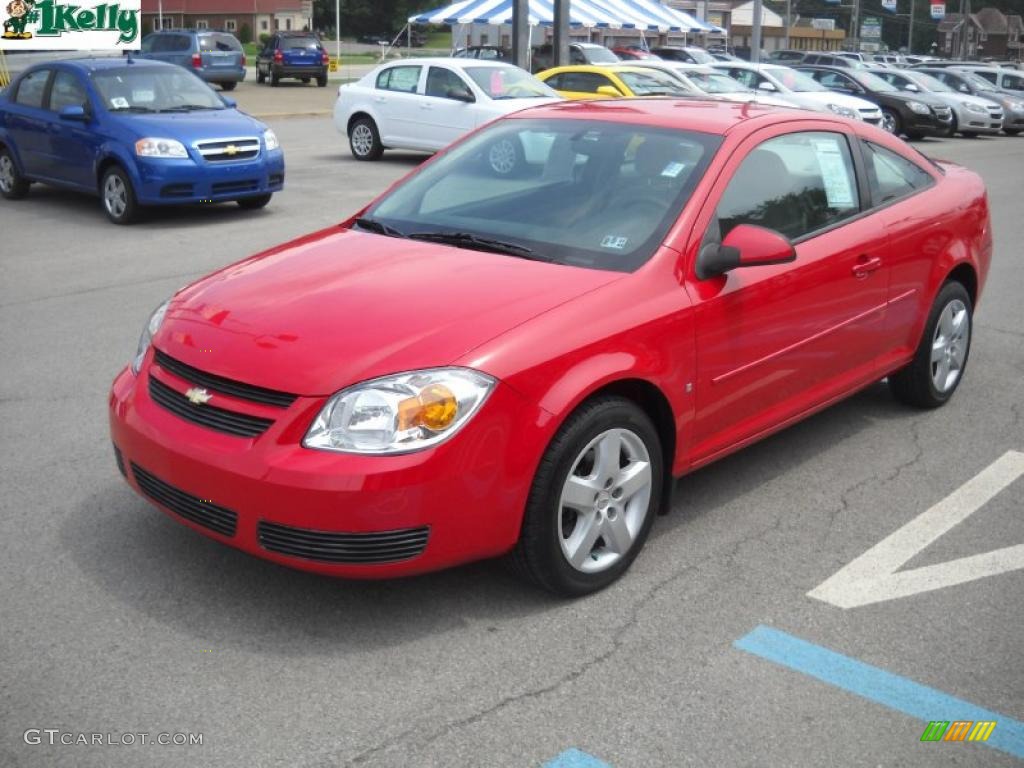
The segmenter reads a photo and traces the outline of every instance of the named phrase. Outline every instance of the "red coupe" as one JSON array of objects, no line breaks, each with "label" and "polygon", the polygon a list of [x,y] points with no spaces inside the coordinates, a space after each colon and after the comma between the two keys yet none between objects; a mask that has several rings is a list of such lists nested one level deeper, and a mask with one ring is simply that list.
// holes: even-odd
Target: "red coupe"
[{"label": "red coupe", "polygon": [[[500,119],[432,158],[350,220],[229,266],[177,292],[149,319],[133,361],[115,380],[108,404],[116,459],[131,486],[177,520],[228,545],[288,566],[353,578],[393,577],[504,554],[530,580],[560,594],[579,595],[604,587],[623,574],[641,549],[658,512],[667,508],[673,479],[802,419],[886,376],[896,397],[919,408],[942,406],[961,382],[971,342],[972,316],[990,264],[992,241],[987,195],[979,176],[958,166],[931,161],[901,141],[868,125],[823,114],[714,102],[651,99],[547,105]],[[489,157],[512,147],[515,172],[497,174]]]}]

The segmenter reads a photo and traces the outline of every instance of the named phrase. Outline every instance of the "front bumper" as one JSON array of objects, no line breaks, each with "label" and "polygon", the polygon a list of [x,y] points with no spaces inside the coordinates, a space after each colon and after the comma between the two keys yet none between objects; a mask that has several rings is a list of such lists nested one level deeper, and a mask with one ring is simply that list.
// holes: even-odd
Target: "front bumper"
[{"label": "front bumper", "polygon": [[146,205],[162,205],[228,201],[276,192],[283,188],[285,168],[283,153],[280,149],[268,152],[261,149],[259,156],[251,160],[219,162],[210,162],[200,159],[167,159],[155,160],[137,159],[138,182],[136,186],[136,195],[140,203]]},{"label": "front bumper", "polygon": [[904,127],[904,133],[918,133],[929,136],[943,136],[948,135],[953,123],[952,111],[947,107],[938,114],[933,107],[928,114],[921,114],[908,110],[910,117]]},{"label": "front bumper", "polygon": [[1003,113],[995,113],[988,111],[984,113],[963,109],[958,114],[957,130],[962,132],[991,134],[1000,132],[1003,127]]},{"label": "front bumper", "polygon": [[[515,544],[535,466],[547,438],[539,438],[543,413],[500,382],[484,406],[454,438],[426,451],[396,456],[365,456],[304,449],[299,442],[326,398],[298,397],[264,433],[254,438],[240,438],[189,422],[161,406],[150,397],[150,376],[180,392],[190,385],[153,363],[152,350],[138,377],[126,369],[115,379],[109,400],[110,428],[118,463],[131,486],[176,520],[212,538],[256,556],[298,569],[354,578],[384,578],[423,572],[502,554]],[[215,399],[227,408],[234,398],[217,393]]]}]

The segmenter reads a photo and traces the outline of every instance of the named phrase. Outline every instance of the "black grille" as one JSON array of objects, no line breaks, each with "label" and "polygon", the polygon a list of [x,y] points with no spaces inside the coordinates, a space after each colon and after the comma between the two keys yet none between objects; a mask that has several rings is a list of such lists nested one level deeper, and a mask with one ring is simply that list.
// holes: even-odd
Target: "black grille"
[{"label": "black grille", "polygon": [[261,521],[258,525],[258,536],[261,546],[268,551],[319,562],[347,564],[376,564],[408,560],[421,554],[427,543],[429,528],[425,527],[368,533],[347,533],[316,531]]},{"label": "black grille", "polygon": [[178,183],[163,186],[159,192],[162,197],[190,197],[193,193],[193,185],[188,183]]},{"label": "black grille", "polygon": [[240,180],[238,181],[214,183],[211,188],[212,194],[217,194],[255,191],[259,189],[259,184],[258,180]]},{"label": "black grille", "polygon": [[118,469],[123,476],[127,477],[122,453],[118,447],[114,444],[113,448],[116,464]]},{"label": "black grille", "polygon": [[185,420],[208,428],[229,434],[244,437],[255,437],[263,433],[272,424],[274,420],[257,417],[204,404],[194,404],[184,395],[174,390],[150,375],[149,380],[149,392],[151,399],[159,405]]},{"label": "black grille", "polygon": [[270,174],[268,180],[268,186],[275,187],[283,184],[284,176],[283,174]]},{"label": "black grille", "polygon": [[197,150],[207,162],[225,162],[247,160],[257,157],[260,151],[260,140],[254,136],[249,138],[217,140],[202,142],[196,145]]},{"label": "black grille", "polygon": [[183,379],[215,391],[241,399],[263,404],[285,408],[291,405],[296,399],[296,395],[259,387],[247,384],[204,372],[177,360],[156,349],[155,354],[155,362],[165,370]]},{"label": "black grille", "polygon": [[131,467],[134,478],[145,495],[183,518],[228,537],[234,536],[237,523],[237,514],[233,511],[186,493],[166,483],[132,462]]}]

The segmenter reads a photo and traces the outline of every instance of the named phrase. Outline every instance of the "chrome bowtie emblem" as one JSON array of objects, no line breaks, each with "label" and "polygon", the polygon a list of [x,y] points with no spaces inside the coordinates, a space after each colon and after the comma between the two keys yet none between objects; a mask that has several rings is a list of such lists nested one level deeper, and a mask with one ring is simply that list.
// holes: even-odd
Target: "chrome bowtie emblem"
[{"label": "chrome bowtie emblem", "polygon": [[236,154],[239,151],[236,145],[231,144],[226,147],[225,152],[227,155],[232,156]]},{"label": "chrome bowtie emblem", "polygon": [[204,388],[192,387],[184,394],[190,402],[197,405],[207,403],[212,399],[212,395]]}]

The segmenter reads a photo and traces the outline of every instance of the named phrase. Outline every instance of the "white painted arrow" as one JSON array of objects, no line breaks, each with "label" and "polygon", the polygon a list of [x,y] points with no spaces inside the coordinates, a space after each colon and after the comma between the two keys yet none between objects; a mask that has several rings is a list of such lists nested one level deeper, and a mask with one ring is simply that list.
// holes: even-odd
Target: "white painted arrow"
[{"label": "white painted arrow", "polygon": [[951,494],[861,555],[806,595],[845,609],[886,601],[1024,568],[1024,543],[979,554],[905,571],[897,570],[926,547],[980,508],[1024,473],[1024,452],[1009,451]]}]

